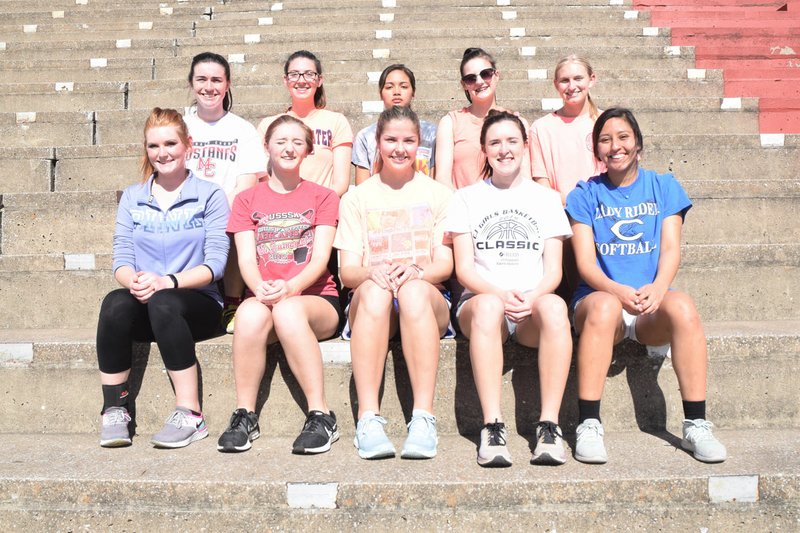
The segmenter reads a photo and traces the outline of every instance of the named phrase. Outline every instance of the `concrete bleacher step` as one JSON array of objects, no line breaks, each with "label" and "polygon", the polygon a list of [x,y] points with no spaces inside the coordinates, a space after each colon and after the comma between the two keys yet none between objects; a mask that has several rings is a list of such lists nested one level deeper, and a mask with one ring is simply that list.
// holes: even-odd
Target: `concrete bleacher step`
[{"label": "concrete bleacher step", "polygon": [[[707,320],[736,320],[745,317],[757,317],[767,320],[800,318],[796,303],[800,295],[796,281],[800,275],[797,244],[771,243],[772,244],[712,245],[686,246],[684,260],[674,286],[693,295],[702,316]],[[109,254],[97,255],[83,251],[76,254],[4,255],[0,273],[0,322],[8,328],[50,328],[55,325],[66,328],[94,327],[101,302],[106,293],[119,287],[111,275]],[[699,213],[691,213],[689,219],[700,223]],[[105,249],[111,249],[109,238]]]},{"label": "concrete bleacher step", "polygon": [[[783,148],[763,148],[757,135],[720,134],[716,135],[668,134],[647,131],[645,141],[644,166],[661,171],[671,171],[682,181],[701,179],[735,180],[760,179],[762,175],[778,180],[789,180],[797,177],[800,160],[797,137],[786,136]],[[8,148],[0,157],[0,170],[5,176],[4,189],[6,193],[56,191],[60,192],[81,191],[120,190],[138,181],[137,166],[142,151],[140,141],[135,143],[47,148]],[[132,111],[133,119],[125,120],[126,114],[119,114],[119,123],[138,130],[144,121],[144,112]],[[109,128],[99,136],[127,133],[127,128]],[[758,174],[749,170],[750,164],[759,169]]]},{"label": "concrete bleacher step", "polygon": [[[225,455],[217,453],[213,436],[179,451],[154,450],[140,437],[130,449],[99,449],[94,437],[79,435],[46,436],[26,434],[5,434],[1,486],[0,526],[7,530],[126,530],[289,531],[312,530],[353,531],[469,531],[495,529],[500,520],[504,531],[609,531],[613,530],[716,531],[791,531],[797,526],[800,471],[792,449],[800,431],[793,429],[758,431],[717,431],[729,449],[730,458],[723,464],[703,465],[675,448],[678,437],[673,433],[607,433],[610,461],[606,466],[581,465],[570,458],[565,466],[554,468],[530,466],[527,440],[514,435],[508,444],[516,464],[510,469],[485,470],[475,464],[475,443],[460,436],[440,438],[439,455],[430,461],[387,460],[369,463],[359,459],[347,438],[337,442],[329,453],[311,457],[290,455],[291,438],[264,435],[245,454]],[[403,444],[398,432],[394,444]]]},{"label": "concrete bleacher step", "polygon": [[[9,400],[16,416],[0,419],[0,432],[88,433],[93,435],[98,432],[101,399],[93,330],[0,330],[0,389]],[[795,356],[800,346],[800,323],[797,319],[753,322],[705,322],[709,351],[709,417],[720,429],[742,429],[758,427],[762,420],[770,419],[770,427],[797,427],[800,420],[800,391],[791,385],[799,364]],[[679,392],[671,360],[648,357],[643,347],[627,342],[618,347],[604,390],[602,416],[608,431],[651,430],[680,427],[682,416]],[[477,435],[483,423],[469,361],[467,341],[442,341],[434,408],[440,433]],[[515,433],[532,434],[540,410],[538,376],[534,350],[506,344],[502,406],[506,422]],[[304,419],[305,400],[279,349],[272,348],[268,360],[268,368],[259,397],[262,426],[271,436],[294,436]],[[139,434],[157,432],[175,401],[156,345],[142,344],[136,346],[131,383]],[[236,403],[231,363],[231,336],[224,336],[198,344],[198,360],[201,367],[203,410],[212,433],[221,433]],[[328,406],[337,413],[343,439],[354,436],[356,399],[347,342],[336,340],[322,343]],[[411,415],[411,390],[399,343],[392,343],[387,360],[381,412],[391,423],[389,432],[397,434]],[[572,368],[559,419],[568,433],[577,427],[576,381]]]}]

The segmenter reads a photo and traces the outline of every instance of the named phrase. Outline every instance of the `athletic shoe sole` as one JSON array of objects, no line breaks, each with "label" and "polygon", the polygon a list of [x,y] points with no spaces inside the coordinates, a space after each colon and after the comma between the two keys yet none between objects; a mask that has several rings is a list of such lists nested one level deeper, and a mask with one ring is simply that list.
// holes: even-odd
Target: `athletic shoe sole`
[{"label": "athletic shoe sole", "polygon": [[434,449],[432,450],[406,449],[404,448],[401,453],[401,458],[406,459],[430,459],[436,456],[438,450]]},{"label": "athletic shoe sole", "polygon": [[693,457],[699,461],[706,463],[719,463],[724,462],[727,458],[727,456],[703,456],[697,453],[692,443],[686,440],[682,440],[681,445],[683,449],[693,454]]},{"label": "athletic shoe sole", "polygon": [[394,457],[396,453],[395,449],[387,447],[387,448],[369,451],[365,451],[359,448],[357,438],[354,438],[353,444],[357,449],[359,457],[363,459],[380,459]]},{"label": "athletic shoe sole", "polygon": [[326,452],[330,450],[333,443],[339,440],[340,434],[336,431],[331,434],[329,440],[323,445],[319,447],[315,448],[309,448],[295,447],[292,449],[292,453],[298,455],[310,455],[322,453]]},{"label": "athletic shoe sole", "polygon": [[503,455],[498,455],[488,460],[478,457],[477,462],[481,467],[490,468],[504,468],[512,466],[512,462],[508,459],[502,456]]},{"label": "athletic shoe sole", "polygon": [[566,461],[566,457],[560,457],[554,456],[546,452],[544,452],[537,456],[535,454],[531,459],[530,463],[534,465],[552,466],[556,466],[563,465]]},{"label": "athletic shoe sole", "polygon": [[580,462],[588,464],[605,464],[607,461],[607,457],[599,456],[584,456],[575,454],[575,459]]},{"label": "athletic shoe sole", "polygon": [[217,450],[224,453],[232,453],[243,452],[249,450],[252,446],[252,441],[260,437],[260,434],[257,430],[248,436],[246,443],[240,446],[223,445],[219,444],[217,446]]},{"label": "athletic shoe sole", "polygon": [[124,447],[132,445],[132,441],[130,438],[124,439],[126,438],[115,438],[117,439],[100,440],[100,447],[113,448]]},{"label": "athletic shoe sole", "polygon": [[196,432],[186,439],[182,441],[174,442],[167,442],[151,440],[151,444],[156,448],[173,449],[185,447],[191,443],[206,438],[208,435],[208,431],[206,430],[201,432]]}]

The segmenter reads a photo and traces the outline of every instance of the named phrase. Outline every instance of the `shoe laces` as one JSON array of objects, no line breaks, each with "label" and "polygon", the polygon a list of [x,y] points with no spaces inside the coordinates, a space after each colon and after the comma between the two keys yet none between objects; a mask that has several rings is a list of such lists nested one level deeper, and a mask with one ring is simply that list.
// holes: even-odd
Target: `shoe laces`
[{"label": "shoe laces", "polygon": [[603,432],[603,428],[601,423],[594,421],[590,422],[587,420],[579,425],[577,432],[578,435],[582,435],[586,434],[586,437],[591,438],[601,438]]},{"label": "shoe laces", "polygon": [[185,426],[190,426],[194,427],[197,425],[190,421],[187,414],[180,410],[175,410],[171,415],[166,422],[166,424],[172,425],[179,429]]},{"label": "shoe laces", "polygon": [[413,433],[425,436],[430,433],[430,428],[435,429],[435,418],[429,415],[420,415],[412,418],[408,425],[409,434]]},{"label": "shoe laces", "polygon": [[126,409],[120,408],[107,410],[103,415],[103,420],[106,425],[114,425],[119,424],[128,423],[132,420],[129,414]]},{"label": "shoe laces", "polygon": [[246,433],[249,429],[247,428],[249,420],[248,421],[247,413],[245,409],[237,409],[232,415],[229,425],[231,429],[238,429],[241,427]]},{"label": "shoe laces", "polygon": [[329,429],[324,419],[324,413],[320,412],[314,412],[307,415],[306,421],[304,425],[303,432],[319,433],[324,432]]},{"label": "shoe laces", "polygon": [[708,440],[715,440],[712,431],[713,424],[707,420],[701,419],[696,420],[690,420],[687,426],[686,436],[688,440],[696,442]]},{"label": "shoe laces", "polygon": [[496,420],[494,423],[489,423],[485,425],[488,435],[487,440],[489,446],[506,446],[506,440],[503,434],[503,431],[505,427],[504,423]]},{"label": "shoe laces", "polygon": [[543,421],[538,424],[539,431],[539,435],[545,444],[555,444],[556,440],[556,437],[564,439],[559,430],[559,427],[555,423],[548,421]]}]

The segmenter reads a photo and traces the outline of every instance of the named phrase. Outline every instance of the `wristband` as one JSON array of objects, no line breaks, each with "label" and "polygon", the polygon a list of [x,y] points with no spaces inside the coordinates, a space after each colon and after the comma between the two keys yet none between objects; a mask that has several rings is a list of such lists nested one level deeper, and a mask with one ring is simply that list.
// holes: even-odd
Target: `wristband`
[{"label": "wristband", "polygon": [[168,277],[172,280],[173,284],[173,288],[178,288],[178,282],[177,277],[173,274],[167,274],[167,278]]}]

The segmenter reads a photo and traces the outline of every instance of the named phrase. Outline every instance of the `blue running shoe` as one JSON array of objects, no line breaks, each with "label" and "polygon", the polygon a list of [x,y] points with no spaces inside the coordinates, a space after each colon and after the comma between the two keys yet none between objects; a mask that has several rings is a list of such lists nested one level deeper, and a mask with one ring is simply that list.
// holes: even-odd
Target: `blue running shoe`
[{"label": "blue running shoe", "polygon": [[354,445],[358,450],[359,456],[364,459],[376,459],[396,456],[396,452],[393,445],[386,435],[384,428],[387,422],[384,418],[377,415],[373,412],[367,411],[363,415],[357,424],[356,433],[354,440]]}]

